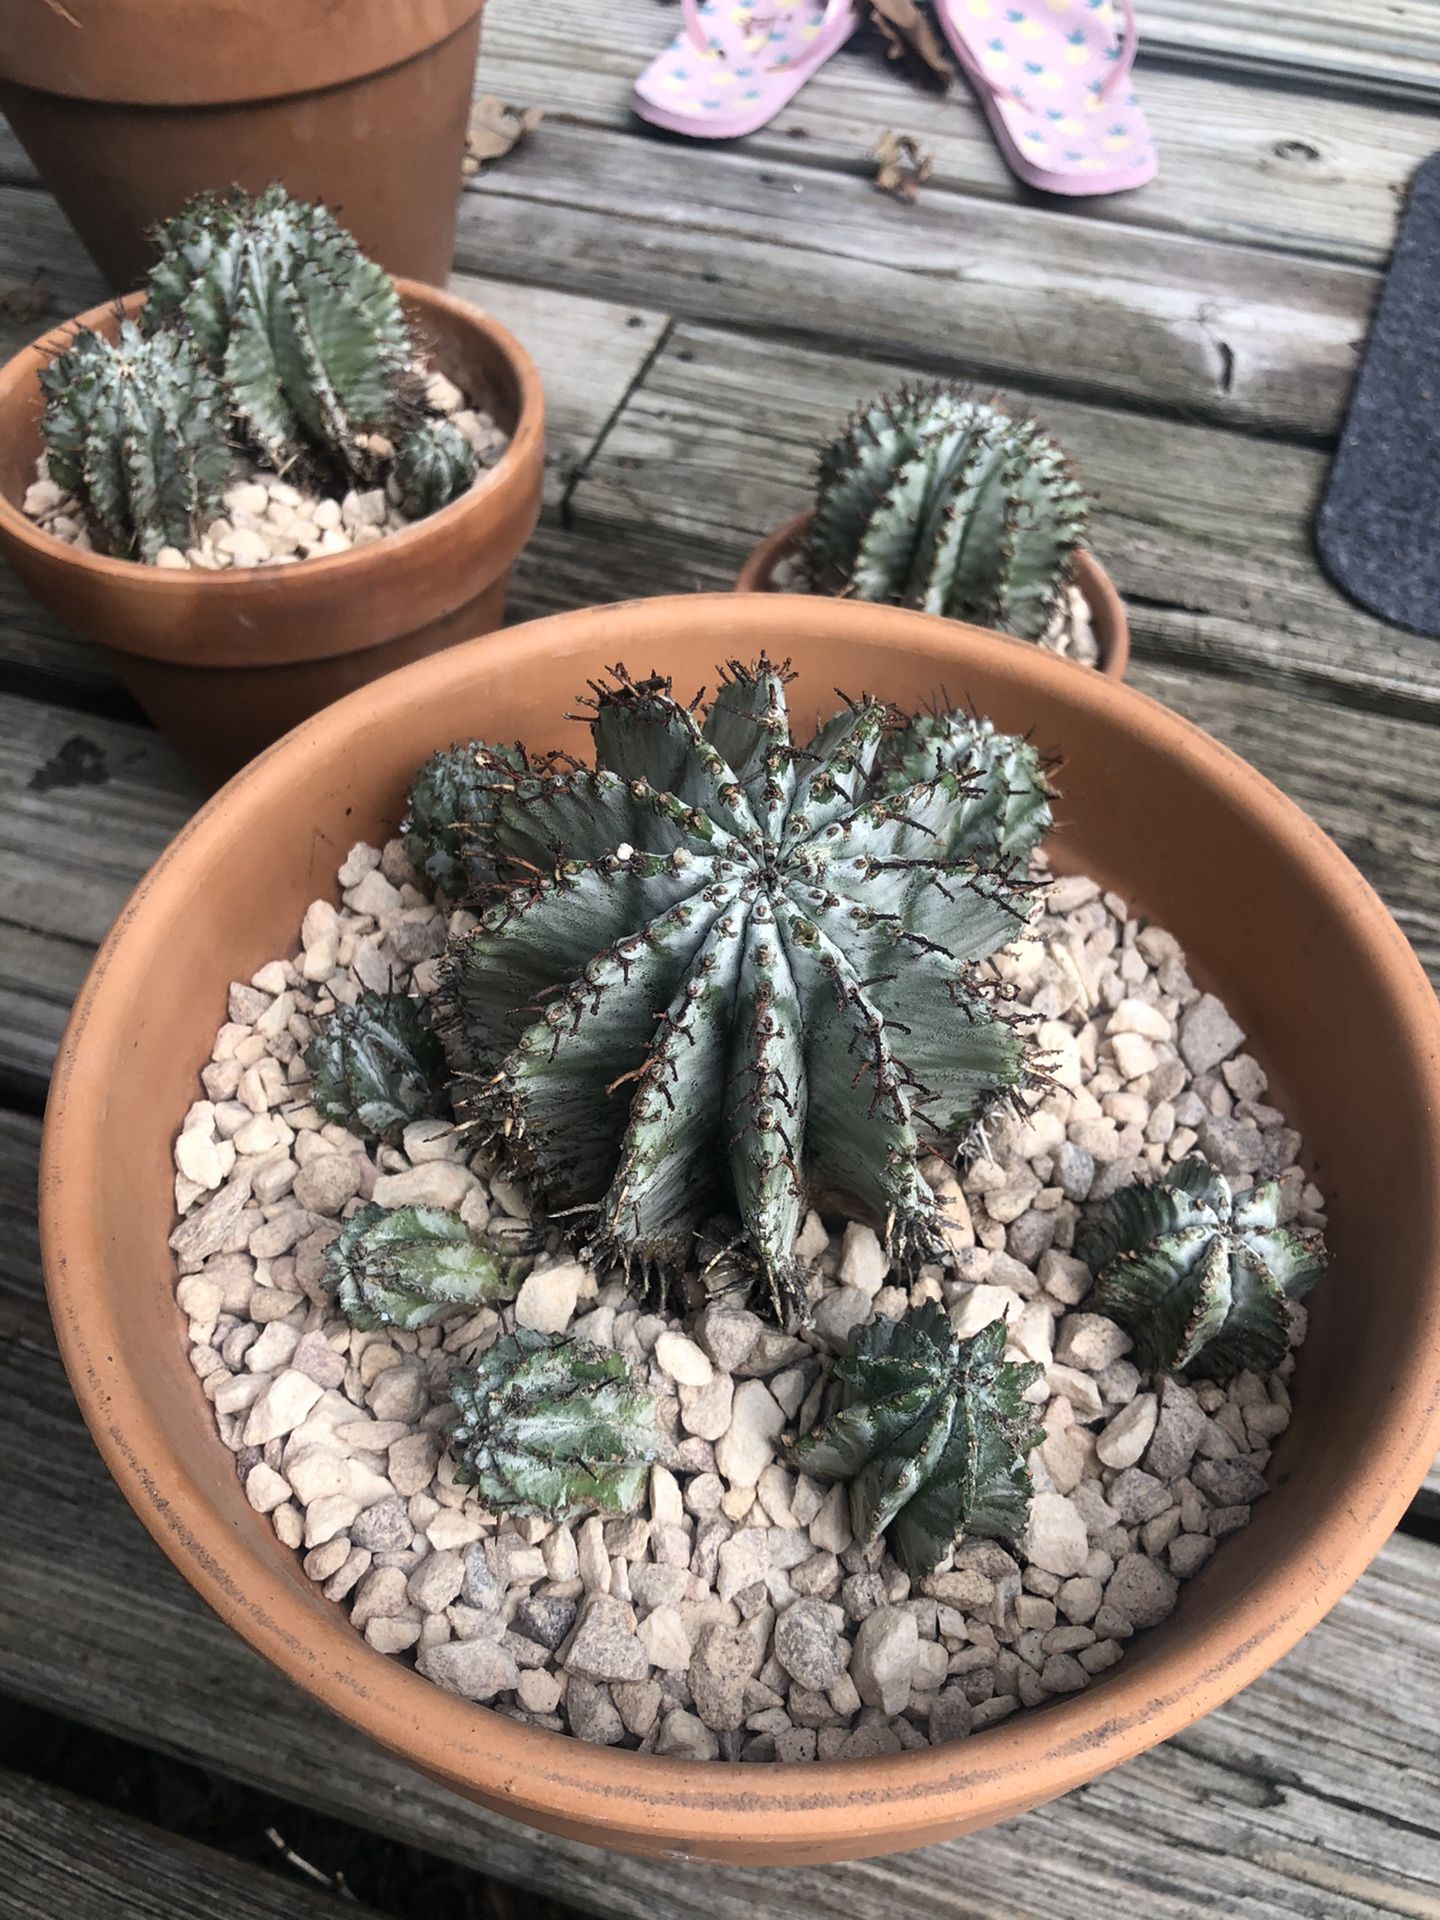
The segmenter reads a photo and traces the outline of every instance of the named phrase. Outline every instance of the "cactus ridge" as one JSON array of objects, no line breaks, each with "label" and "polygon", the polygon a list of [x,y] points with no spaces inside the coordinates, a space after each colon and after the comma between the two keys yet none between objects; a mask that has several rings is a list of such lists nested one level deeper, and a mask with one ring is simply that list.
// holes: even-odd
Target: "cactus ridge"
[{"label": "cactus ridge", "polygon": [[1136,1365],[1224,1381],[1242,1370],[1268,1373],[1283,1359],[1288,1347],[1287,1303],[1307,1294],[1326,1268],[1326,1253],[1321,1236],[1279,1226],[1280,1188],[1274,1180],[1239,1193],[1203,1156],[1195,1153],[1151,1185],[1132,1184],[1108,1198],[1083,1230],[1076,1250],[1097,1275],[1092,1304],[1132,1334]]},{"label": "cactus ridge", "polygon": [[959,802],[976,789],[948,769],[891,793],[875,789],[879,754],[897,722],[889,707],[867,697],[846,705],[800,750],[790,740],[785,671],[765,661],[728,668],[708,709],[680,702],[660,676],[634,681],[620,668],[590,690],[596,765],[513,769],[486,794],[493,815],[480,831],[503,878],[496,899],[447,955],[443,1036],[458,1078],[457,1111],[550,1208],[591,1210],[589,1255],[664,1282],[686,1264],[696,1230],[716,1211],[740,1214],[748,1267],[781,1317],[803,1308],[804,1274],[793,1248],[808,1207],[827,1205],[876,1223],[901,1266],[941,1248],[935,1202],[917,1167],[924,1152],[964,1138],[989,1105],[1025,1084],[1028,1050],[979,964],[1026,925],[1032,897],[1012,858],[989,852],[948,857],[945,834]]},{"label": "cactus ridge", "polygon": [[231,465],[220,387],[187,335],[177,331],[149,338],[126,320],[113,343],[84,328],[38,376],[46,404],[42,427],[52,480],[79,500],[94,545],[109,555],[153,561],[162,547],[190,548],[220,506]]},{"label": "cactus ridge", "polygon": [[806,555],[812,588],[969,620],[1035,641],[1046,632],[1071,573],[1073,553],[1083,537],[1089,507],[1059,445],[1032,419],[1016,418],[951,383],[906,389],[861,408],[820,456],[814,517]]},{"label": "cactus ridge", "polygon": [[887,791],[899,791],[949,770],[965,783],[966,791],[946,827],[945,846],[948,857],[998,857],[1024,864],[1051,827],[1055,762],[1042,756],[1027,737],[1001,734],[987,718],[963,709],[920,714],[891,740],[885,757],[883,778]]},{"label": "cactus ridge", "polygon": [[892,1548],[906,1570],[918,1575],[934,1569],[961,1531],[1014,1542],[1025,1527],[1032,1487],[1025,1456],[1044,1436],[1026,1396],[1043,1375],[1037,1364],[1006,1362],[1004,1321],[993,1322],[970,1339],[959,1338],[942,1307],[927,1301],[896,1320],[881,1317],[856,1330],[834,1370],[839,1402],[825,1419],[791,1448],[792,1463],[806,1473],[846,1480],[852,1528],[861,1547],[870,1547],[888,1530]]},{"label": "cactus ridge", "polygon": [[622,1354],[579,1340],[518,1327],[483,1354],[473,1368],[458,1370],[450,1381],[455,1410],[448,1441],[462,1479],[475,1486],[483,1503],[494,1510],[562,1519],[585,1508],[620,1514],[635,1509],[647,1482],[649,1465],[663,1451],[653,1397],[635,1382]]}]

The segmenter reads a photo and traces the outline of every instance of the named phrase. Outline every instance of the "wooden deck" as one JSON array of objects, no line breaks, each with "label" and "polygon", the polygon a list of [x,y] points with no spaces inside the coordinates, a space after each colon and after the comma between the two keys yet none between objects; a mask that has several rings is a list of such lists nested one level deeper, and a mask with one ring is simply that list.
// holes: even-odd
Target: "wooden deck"
[{"label": "wooden deck", "polygon": [[[547,109],[542,131],[463,195],[455,282],[517,329],[541,363],[553,421],[546,520],[514,576],[513,617],[632,595],[727,585],[753,538],[803,503],[812,446],[858,397],[905,371],[959,373],[1034,403],[1074,449],[1101,502],[1094,540],[1131,607],[1135,681],[1243,753],[1310,811],[1376,884],[1432,972],[1440,970],[1440,647],[1361,614],[1332,589],[1314,562],[1309,528],[1408,175],[1438,140],[1440,0],[1144,0],[1140,89],[1162,152],[1163,177],[1138,194],[1089,206],[1048,203],[1014,185],[967,93],[943,101],[891,73],[868,38],[839,57],[771,127],[737,147],[708,149],[652,136],[627,116],[627,86],[676,17],[656,0],[491,0],[480,79],[483,89]],[[548,1839],[467,1806],[369,1747],[278,1679],[196,1602],[115,1493],[87,1441],[49,1338],[33,1234],[34,1164],[47,1072],[72,994],[129,888],[198,802],[196,789],[86,646],[60,632],[7,575],[0,582],[0,1409],[5,1495],[0,1535],[0,1691],[604,1916],[888,1916],[912,1905],[945,1920],[1081,1920],[1124,1910],[1163,1920],[1220,1909],[1242,1920],[1440,1913],[1440,1475],[1360,1584],[1295,1653],[1228,1707],[1130,1767],[1000,1830],[903,1858],[843,1868],[778,1872],[639,1864]],[[281,1882],[24,1778],[0,1776],[0,1908],[23,1915],[368,1912],[302,1882]],[[23,156],[0,126],[0,291],[40,276],[60,318],[100,297],[99,283]],[[885,129],[911,133],[936,154],[933,176],[912,207],[872,191],[867,153]],[[37,329],[0,313],[4,354]]]}]

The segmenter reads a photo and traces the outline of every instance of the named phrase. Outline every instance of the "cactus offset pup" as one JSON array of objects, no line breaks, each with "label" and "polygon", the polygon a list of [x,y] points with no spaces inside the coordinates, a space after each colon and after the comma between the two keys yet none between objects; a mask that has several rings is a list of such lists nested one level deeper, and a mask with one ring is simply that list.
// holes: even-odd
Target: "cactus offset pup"
[{"label": "cactus offset pup", "polygon": [[883,398],[858,411],[821,458],[807,563],[814,590],[923,610],[1039,641],[1057,614],[1086,525],[1088,505],[1059,445],[1033,419],[1017,418],[953,385],[939,385]]},{"label": "cactus offset pup", "polygon": [[1273,1181],[1240,1193],[1202,1155],[1193,1154],[1152,1185],[1133,1184],[1110,1196],[1084,1230],[1077,1250],[1097,1275],[1092,1304],[1131,1333],[1137,1365],[1225,1381],[1244,1369],[1267,1372],[1284,1358],[1288,1343],[1288,1303],[1307,1294],[1326,1268],[1326,1254],[1320,1236],[1279,1225],[1280,1188]]},{"label": "cactus offset pup", "polygon": [[875,771],[896,719],[882,703],[862,698],[825,723],[803,749],[791,740],[783,670],[765,662],[732,667],[702,718],[659,677],[633,682],[620,668],[593,689],[594,769],[559,764],[511,775],[484,754],[488,844],[506,885],[448,955],[446,1046],[460,1075],[457,1110],[552,1210],[589,1210],[591,1256],[666,1278],[684,1268],[698,1227],[718,1211],[738,1215],[736,1249],[782,1316],[804,1307],[796,1238],[809,1207],[828,1207],[873,1222],[900,1268],[942,1247],[936,1203],[918,1168],[925,1151],[962,1140],[987,1107],[1024,1083],[1027,1050],[977,966],[1026,925],[1032,897],[993,837],[954,854],[949,830],[983,784],[949,770],[884,791]]},{"label": "cactus offset pup", "polygon": [[957,1336],[943,1307],[928,1301],[897,1320],[880,1317],[854,1331],[848,1352],[834,1365],[841,1396],[836,1411],[790,1449],[793,1463],[806,1473],[847,1480],[851,1526],[862,1549],[886,1534],[901,1565],[916,1575],[932,1570],[963,1531],[1014,1543],[1024,1530],[1033,1486],[1025,1457],[1045,1436],[1025,1396],[1043,1375],[1040,1366],[1004,1361],[1005,1322],[996,1320],[968,1340]]}]

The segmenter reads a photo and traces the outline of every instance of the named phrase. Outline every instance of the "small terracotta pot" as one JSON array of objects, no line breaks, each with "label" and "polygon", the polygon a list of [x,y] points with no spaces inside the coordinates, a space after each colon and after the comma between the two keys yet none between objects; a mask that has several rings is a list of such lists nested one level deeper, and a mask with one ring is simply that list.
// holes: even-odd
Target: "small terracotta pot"
[{"label": "small terracotta pot", "polygon": [[468,394],[483,399],[512,437],[505,455],[461,499],[401,532],[352,552],[290,565],[211,573],[163,569],[77,550],[43,531],[20,508],[41,447],[39,370],[64,344],[71,327],[83,325],[113,336],[121,316],[138,312],[143,296],[91,311],[33,344],[0,369],[0,550],[39,602],[95,643],[143,708],[207,783],[216,784],[298,721],[370,680],[458,641],[487,633],[502,624],[509,567],[537,524],[543,475],[544,403],[538,373],[509,331],[473,306],[420,284],[399,282],[407,309],[434,362]]},{"label": "small terracotta pot", "polygon": [[[45,1124],[40,1199],[45,1272],[61,1350],[97,1446],[138,1515],[200,1594],[259,1651],[327,1706],[443,1783],[518,1818],[581,1840],[644,1853],[784,1864],[855,1857],[924,1844],[1022,1812],[1155,1745],[1218,1706],[1293,1646],[1354,1581],[1404,1512],[1440,1442],[1440,1008],[1405,939],[1371,889],[1316,825],[1237,757],[1158,703],[1024,644],[916,613],[824,598],[719,594],[624,604],[546,619],[424,661],[320,713],[248,768],[190,823],[140,885],[94,963],[62,1043]],[[1294,1376],[1294,1422],[1275,1447],[1271,1493],[1182,1593],[1177,1611],[1089,1688],[964,1741],[890,1757],[795,1766],[702,1764],[601,1748],[513,1721],[439,1690],[366,1644],[249,1505],[186,1354],[167,1239],[173,1223],[173,1141],[226,1012],[228,982],[289,951],[309,902],[335,894],[337,865],[354,840],[392,834],[414,766],[439,745],[469,734],[588,752],[588,733],[573,715],[577,688],[615,662],[674,675],[682,693],[713,684],[717,662],[789,656],[797,722],[835,710],[837,686],[919,708],[945,684],[1064,756],[1057,866],[1089,873],[1181,938],[1198,980],[1223,992],[1318,1168],[1331,1210],[1333,1269],[1311,1298],[1310,1333]]]},{"label": "small terracotta pot", "polygon": [[[1081,548],[1075,556],[1074,578],[1089,607],[1099,652],[1098,669],[1107,679],[1122,680],[1129,658],[1129,630],[1124,605],[1110,577],[1093,554]],[[737,592],[775,592],[774,571],[778,563],[797,554],[806,540],[813,517],[813,509],[798,514],[767,535],[751,552],[736,578]]]},{"label": "small terracotta pot", "polygon": [[147,230],[199,191],[236,183],[254,192],[279,179],[297,197],[325,201],[390,273],[443,285],[451,263],[461,160],[484,0],[346,0],[343,8],[275,0],[103,0],[103,4],[52,6],[45,0],[15,0],[0,23],[0,109],[113,289],[123,293],[139,282],[148,264]]}]

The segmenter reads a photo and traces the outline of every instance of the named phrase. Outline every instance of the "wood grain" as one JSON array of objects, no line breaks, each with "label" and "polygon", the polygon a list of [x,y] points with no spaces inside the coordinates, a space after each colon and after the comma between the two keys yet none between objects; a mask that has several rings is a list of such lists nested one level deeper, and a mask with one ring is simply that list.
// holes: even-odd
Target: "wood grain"
[{"label": "wood grain", "polygon": [[170,1920],[333,1920],[341,1912],[350,1920],[379,1920],[373,1909],[348,1899],[341,1908],[331,1894],[304,1886],[294,1875],[247,1863],[14,1772],[0,1771],[0,1881],[7,1920]]},{"label": "wood grain", "polygon": [[286,1684],[201,1606],[123,1505],[91,1447],[52,1349],[35,1278],[24,1153],[35,1123],[0,1115],[0,1229],[11,1252],[0,1280],[0,1455],[14,1459],[0,1550],[0,1689],[251,1783],[617,1920],[686,1920],[697,1911],[735,1920],[760,1910],[778,1920],[846,1920],[916,1907],[940,1920],[1091,1920],[1142,1898],[1146,1920],[1189,1920],[1219,1899],[1231,1920],[1359,1920],[1378,1911],[1434,1919],[1440,1872],[1440,1759],[1432,1732],[1440,1711],[1440,1625],[1432,1600],[1440,1551],[1426,1541],[1396,1536],[1361,1582],[1296,1651],[1224,1709],[1143,1759],[1005,1827],[903,1857],[835,1868],[770,1871],[634,1861],[535,1834],[467,1804],[384,1755]]},{"label": "wood grain", "polygon": [[[1012,384],[1000,396],[1035,411],[1066,445],[1097,504],[1091,541],[1129,602],[1140,650],[1183,661],[1197,657],[1225,672],[1325,687],[1346,702],[1440,718],[1436,646],[1359,611],[1318,571],[1310,529],[1328,459],[1316,450],[1059,397]],[[913,367],[902,359],[833,352],[683,322],[674,328],[570,497],[571,521],[579,527],[646,528],[738,563],[759,536],[809,503],[816,453],[858,401],[913,378]]]},{"label": "wood grain", "polygon": [[[1163,23],[1147,7],[1137,87],[1162,157],[1161,174],[1142,191],[1089,202],[1082,211],[1093,226],[1132,226],[1375,266],[1385,259],[1402,184],[1435,143],[1433,124],[1423,112],[1328,96],[1322,103],[1289,80],[1276,86],[1187,64],[1177,67],[1159,54]],[[896,71],[885,58],[878,35],[862,33],[743,147],[750,155],[843,173],[858,184],[870,177],[870,152],[885,128],[905,130],[933,156],[932,188],[1017,204],[1036,204],[1003,162],[974,95],[962,82],[947,95]],[[630,116],[631,84],[676,25],[649,0],[609,0],[603,12],[576,8],[567,0],[528,0],[524,7],[495,5],[487,18],[480,84],[510,100],[540,103],[547,113],[632,136],[632,165],[641,184],[655,134]],[[858,191],[852,199],[857,226],[886,217]],[[1204,32],[1212,8],[1191,6],[1192,31]]]},{"label": "wood grain", "polygon": [[865,191],[855,178],[738,150],[618,140],[606,130],[556,120],[463,195],[457,237],[458,266],[730,325],[787,329],[809,341],[875,348],[985,380],[1041,379],[1123,403],[1303,434],[1331,433],[1338,423],[1376,289],[1376,275],[1363,267],[1297,260],[1262,250],[1118,226],[1101,229],[1081,212],[992,202],[936,189],[911,206]]}]

